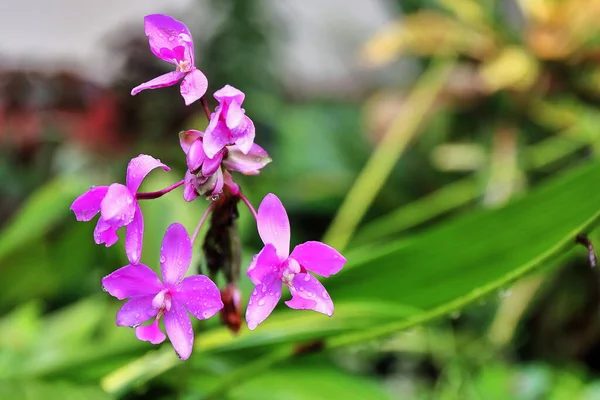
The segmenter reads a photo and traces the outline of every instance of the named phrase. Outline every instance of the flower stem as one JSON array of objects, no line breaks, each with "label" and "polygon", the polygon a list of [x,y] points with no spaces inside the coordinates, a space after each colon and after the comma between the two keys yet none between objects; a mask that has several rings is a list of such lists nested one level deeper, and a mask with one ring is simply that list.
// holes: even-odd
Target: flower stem
[{"label": "flower stem", "polygon": [[192,236],[191,240],[192,246],[193,246],[201,228],[205,221],[208,216],[213,209],[213,207],[214,203],[212,201],[207,208],[199,221],[197,226]]},{"label": "flower stem", "polygon": [[136,193],[136,199],[141,200],[154,199],[158,198],[184,184],[184,180],[180,180],[182,181],[177,182],[174,184],[161,190],[153,192],[148,192]]},{"label": "flower stem", "polygon": [[240,191],[238,194],[238,195],[248,208],[252,214],[256,221],[258,221],[258,216],[256,211],[246,196]]},{"label": "flower stem", "polygon": [[205,96],[202,96],[200,99],[202,105],[206,116],[208,121],[210,121],[210,119],[211,113],[209,108],[208,103]]}]

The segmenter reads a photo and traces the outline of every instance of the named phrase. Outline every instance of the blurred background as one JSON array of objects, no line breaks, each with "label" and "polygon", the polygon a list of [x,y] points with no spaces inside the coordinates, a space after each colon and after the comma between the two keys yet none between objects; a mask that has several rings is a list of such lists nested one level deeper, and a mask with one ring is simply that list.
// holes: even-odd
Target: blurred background
[{"label": "blurred background", "polygon": [[[560,241],[531,244],[542,237],[521,235],[518,243],[508,236],[550,224],[562,212],[581,212],[584,222],[596,218],[600,203],[583,200],[598,191],[594,179],[556,191],[575,199],[538,209],[534,192],[597,162],[600,147],[600,1],[594,0],[211,0],[144,0],[95,2],[25,0],[0,4],[0,204],[0,398],[29,399],[375,399],[600,399],[600,282],[582,247],[538,262],[537,257]],[[93,244],[94,223],[77,223],[68,206],[90,186],[123,181],[128,160],[141,153],[151,154],[172,167],[172,172],[152,172],[142,188],[155,191],[181,179],[186,166],[176,135],[182,129],[205,129],[206,121],[200,105],[185,106],[176,86],[129,96],[132,87],[172,69],[150,52],[143,28],[144,15],[164,12],[188,24],[194,36],[197,66],[210,78],[209,94],[228,83],[246,92],[245,108],[257,127],[256,140],[275,160],[256,177],[235,177],[255,206],[269,191],[278,194],[290,213],[293,243],[321,239],[343,251],[352,270],[379,276],[387,286],[370,285],[356,274],[331,280],[331,293],[338,310],[332,319],[279,307],[270,323],[236,337],[213,320],[197,324],[195,352],[187,363],[177,361],[168,343],[158,346],[136,341],[132,330],[113,325],[119,302],[101,291],[100,278],[127,263],[121,243],[107,249]],[[184,203],[180,190],[143,205],[146,227],[143,262],[156,268],[160,241],[167,226],[178,220],[192,231],[207,203]],[[240,226],[245,266],[261,246],[251,216],[241,209]],[[387,255],[429,243],[436,237],[445,238],[429,251],[433,259]],[[482,230],[468,245],[457,245],[468,223]],[[574,232],[558,222],[554,227],[566,243]],[[508,232],[504,247],[494,238],[497,229]],[[402,324],[379,335],[376,330],[395,320]],[[374,304],[381,291],[398,297]],[[252,286],[244,276],[241,285],[246,299]],[[365,339],[344,339],[349,332],[366,333]],[[439,264],[447,265],[448,279],[436,272]],[[506,208],[517,223],[502,223]],[[591,233],[590,239],[600,245],[600,235]],[[424,288],[435,285],[435,297]]]}]

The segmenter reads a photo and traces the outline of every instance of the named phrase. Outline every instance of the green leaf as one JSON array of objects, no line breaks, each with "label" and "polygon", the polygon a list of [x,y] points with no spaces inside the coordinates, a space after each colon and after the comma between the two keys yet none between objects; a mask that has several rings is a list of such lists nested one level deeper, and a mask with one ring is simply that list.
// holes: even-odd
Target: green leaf
[{"label": "green leaf", "polygon": [[0,261],[15,250],[28,243],[45,235],[54,224],[69,216],[74,218],[69,208],[74,199],[86,189],[86,184],[74,177],[61,177],[47,183],[30,196],[8,225],[0,233]]},{"label": "green leaf", "polygon": [[8,381],[0,380],[0,398],[5,399],[34,400],[42,399],[47,400],[75,400],[79,399],[94,400],[107,400],[114,398],[96,386],[80,386],[64,382],[48,383],[37,381]]}]

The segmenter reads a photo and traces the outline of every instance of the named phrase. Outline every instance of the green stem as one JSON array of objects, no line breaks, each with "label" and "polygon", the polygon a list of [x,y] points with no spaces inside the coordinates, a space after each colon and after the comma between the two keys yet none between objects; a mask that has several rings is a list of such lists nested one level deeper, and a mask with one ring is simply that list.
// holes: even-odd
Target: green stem
[{"label": "green stem", "polygon": [[375,149],[349,191],[332,223],[324,236],[324,242],[341,250],[347,245],[356,228],[389,176],[398,159],[411,141],[416,136],[427,113],[432,107],[444,85],[454,65],[454,60],[445,59],[440,61],[436,61],[421,77],[407,99],[402,111],[395,118],[384,136]]}]

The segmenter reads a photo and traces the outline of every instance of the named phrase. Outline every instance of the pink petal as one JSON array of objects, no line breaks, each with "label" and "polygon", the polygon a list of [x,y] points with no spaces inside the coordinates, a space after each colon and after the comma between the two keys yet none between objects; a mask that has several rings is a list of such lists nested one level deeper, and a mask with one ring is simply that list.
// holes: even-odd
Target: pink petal
[{"label": "pink petal", "polygon": [[227,84],[222,88],[216,91],[213,96],[221,103],[234,101],[241,105],[245,99],[245,95],[243,92],[232,86]]},{"label": "pink petal", "polygon": [[194,199],[198,197],[198,193],[197,193],[195,188],[195,184],[197,177],[188,171],[186,171],[185,178],[183,194],[184,200],[190,202],[194,200]]},{"label": "pink petal", "polygon": [[188,234],[185,228],[180,223],[174,223],[167,228],[162,243],[160,253],[160,263],[163,280],[166,285],[177,285],[182,279],[190,265],[192,254],[192,245]]},{"label": "pink petal", "polygon": [[113,245],[118,241],[118,237],[116,233],[117,228],[114,227],[105,222],[102,217],[100,217],[95,228],[94,233],[94,239],[96,244],[100,244],[104,243],[107,248]]},{"label": "pink petal", "polygon": [[244,154],[237,145],[227,147],[228,151],[227,157],[223,161],[224,166],[231,170],[240,172],[244,174],[251,175],[258,174],[259,170],[272,161],[266,151],[256,144],[252,144],[248,153]]},{"label": "pink petal", "polygon": [[258,232],[264,244],[270,243],[274,245],[280,258],[283,259],[288,258],[290,242],[290,229],[289,220],[286,211],[281,202],[275,194],[267,194],[259,206],[257,222]]},{"label": "pink petal", "polygon": [[138,204],[136,204],[136,209],[134,217],[131,223],[126,227],[125,248],[128,259],[131,264],[138,264],[140,261],[143,243],[143,238],[144,224],[142,212]]},{"label": "pink petal", "polygon": [[164,288],[155,272],[147,266],[143,264],[128,265],[117,270],[103,278],[102,281],[103,288],[110,294],[120,300],[133,297],[150,295],[152,298]]},{"label": "pink petal", "polygon": [[254,142],[255,134],[255,130],[253,122],[247,117],[245,117],[245,121],[244,128],[239,134],[235,134],[235,140],[234,138],[235,143],[239,148],[243,154],[248,154]]},{"label": "pink petal", "polygon": [[283,260],[278,255],[275,248],[272,244],[266,244],[260,252],[254,257],[247,270],[247,275],[256,286],[264,281],[271,281],[271,276],[278,277],[278,270]]},{"label": "pink petal", "polygon": [[197,318],[202,320],[207,319],[213,316],[223,307],[220,292],[214,282],[207,277],[202,275],[196,275],[184,278],[177,290],[173,295],[173,300],[185,306],[185,308]]},{"label": "pink petal", "polygon": [[157,318],[151,325],[145,326],[139,326],[135,328],[135,334],[138,339],[143,341],[147,341],[153,344],[158,344],[163,342],[166,338],[165,334],[161,331],[158,325],[159,321]]},{"label": "pink petal", "polygon": [[75,199],[70,208],[74,213],[78,221],[90,221],[100,210],[101,201],[105,196],[109,186],[99,186],[91,189],[81,195]]},{"label": "pink petal", "polygon": [[321,283],[313,276],[307,273],[299,273],[294,276],[290,289],[293,296],[291,300],[285,302],[290,308],[299,309],[310,309],[331,316],[334,311],[333,303],[328,293]]},{"label": "pink petal", "polygon": [[223,153],[219,152],[212,158],[206,158],[202,166],[202,175],[207,176],[211,175],[211,174],[215,173],[220,166],[223,158]]},{"label": "pink petal", "polygon": [[323,243],[316,241],[309,241],[295,247],[289,257],[296,260],[302,267],[319,275],[326,277],[338,273],[346,263],[346,259],[335,249]]},{"label": "pink petal", "polygon": [[201,140],[195,140],[191,145],[187,153],[186,160],[189,171],[196,172],[199,170],[206,158],[203,147],[203,144]]},{"label": "pink petal", "polygon": [[[228,144],[230,140],[230,133],[228,129],[222,121],[216,122],[215,129],[211,129],[210,123],[207,128],[204,135],[203,142],[203,146],[207,157],[212,158]],[[215,114],[213,114],[212,120]]]},{"label": "pink petal", "polygon": [[181,84],[180,88],[180,92],[185,101],[186,107],[202,97],[206,92],[208,88],[208,81],[205,75],[198,69],[195,68],[186,75]]},{"label": "pink petal", "polygon": [[281,298],[282,290],[282,283],[279,279],[275,278],[270,281],[255,286],[249,300],[246,312],[246,320],[249,329],[253,330],[269,316]]},{"label": "pink petal", "polygon": [[202,183],[198,186],[197,191],[202,195],[210,196],[218,194],[222,192],[224,184],[224,177],[223,172],[220,167],[215,173],[210,176]]},{"label": "pink petal", "polygon": [[170,309],[164,315],[164,323],[167,334],[174,348],[180,359],[185,360],[191,355],[193,344],[194,334],[189,316],[184,306],[177,302],[173,302]]},{"label": "pink petal", "polygon": [[127,170],[126,183],[127,186],[132,193],[136,193],[138,190],[142,182],[149,172],[156,168],[161,167],[166,171],[170,171],[170,168],[157,159],[151,156],[143,154],[141,154],[134,158],[129,162]]},{"label": "pink petal", "polygon": [[110,185],[104,198],[101,203],[101,217],[107,224],[112,226],[117,229],[130,223],[133,219],[136,209],[137,202],[132,193],[127,187],[121,184],[114,183]]},{"label": "pink petal", "polygon": [[170,63],[174,63],[173,59],[165,58],[161,52],[162,49],[173,49],[178,46],[184,46],[186,50],[185,59],[193,64],[193,44],[191,34],[185,24],[169,16],[160,14],[154,14],[144,17],[144,23],[145,33],[148,37],[151,50],[156,56]]},{"label": "pink petal", "polygon": [[245,127],[245,123],[244,119],[245,115],[245,112],[237,101],[231,101],[228,105],[225,119],[226,125],[232,132],[234,134],[240,133]]},{"label": "pink petal", "polygon": [[232,195],[236,196],[240,193],[240,189],[238,185],[234,182],[232,177],[228,170],[224,170],[223,173],[224,186],[227,186]]},{"label": "pink petal", "polygon": [[131,94],[133,96],[144,90],[160,88],[165,87],[172,86],[179,82],[185,75],[185,72],[173,71],[162,75],[144,83],[143,83],[132,89]]},{"label": "pink petal", "polygon": [[202,138],[204,132],[196,130],[189,130],[185,131],[182,131],[179,133],[180,145],[184,153],[187,155],[189,151],[190,147],[198,138]]},{"label": "pink petal", "polygon": [[159,311],[152,306],[152,295],[145,295],[143,296],[137,296],[131,299],[124,304],[117,313],[116,320],[116,324],[119,326],[129,326],[131,327],[136,326],[156,316]]}]

